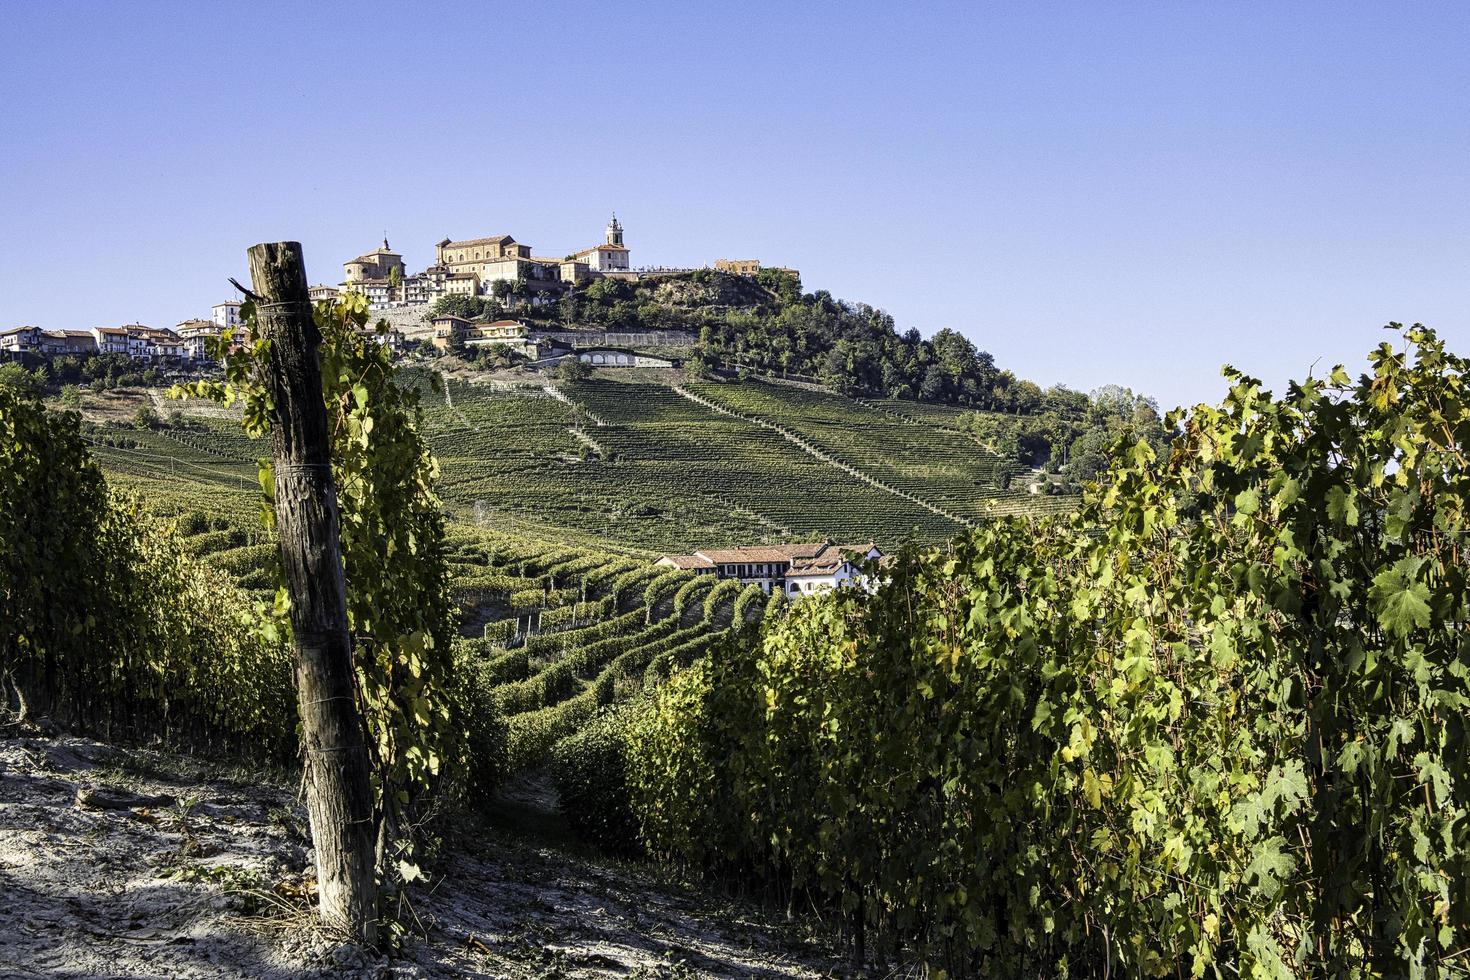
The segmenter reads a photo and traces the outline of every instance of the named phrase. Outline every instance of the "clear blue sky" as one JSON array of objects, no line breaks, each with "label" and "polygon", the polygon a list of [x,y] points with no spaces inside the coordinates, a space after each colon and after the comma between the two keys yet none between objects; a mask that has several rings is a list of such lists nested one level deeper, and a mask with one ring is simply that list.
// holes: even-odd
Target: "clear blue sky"
[{"label": "clear blue sky", "polygon": [[0,326],[83,327],[136,320],[169,326],[230,295],[225,277],[243,275],[245,247],[260,240],[301,239],[313,281],[337,282],[342,261],[388,237],[414,270],[428,263],[436,239],[507,233],[549,255],[595,244],[612,209],[623,219],[635,264],[699,264],[725,256],[800,267],[807,287],[874,304],[925,333],[954,326],[1022,376],[1084,388],[1122,382],[1171,404],[1219,397],[1218,365],[1228,361],[1277,383],[1338,359],[1357,367],[1387,320],[1425,321],[1470,353],[1470,3],[1449,3],[694,4],[610,3],[83,3],[0,1]]}]

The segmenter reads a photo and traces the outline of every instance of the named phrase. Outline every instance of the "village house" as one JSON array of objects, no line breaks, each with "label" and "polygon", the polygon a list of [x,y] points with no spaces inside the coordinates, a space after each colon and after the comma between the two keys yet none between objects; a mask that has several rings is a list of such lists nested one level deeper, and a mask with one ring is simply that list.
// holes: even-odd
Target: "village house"
[{"label": "village house", "polygon": [[324,284],[309,286],[308,293],[309,299],[313,304],[323,301],[331,301],[335,302],[339,297],[341,291],[336,287]]},{"label": "village house", "polygon": [[212,321],[222,329],[234,330],[240,327],[241,323],[240,311],[241,303],[237,301],[225,301],[212,307]]},{"label": "village house", "polygon": [[39,353],[41,329],[34,326],[21,326],[0,332],[0,352],[12,357],[16,357],[28,353]]},{"label": "village house", "polygon": [[125,328],[115,327],[94,327],[93,332],[99,354],[118,354],[127,355],[129,351],[129,333]]},{"label": "village house", "polygon": [[213,360],[210,353],[210,342],[221,335],[223,329],[212,320],[194,318],[177,323],[175,330],[179,337],[182,357],[185,361],[200,363],[208,362]]},{"label": "village house", "polygon": [[881,552],[874,544],[839,545],[824,541],[810,544],[741,546],[721,549],[704,549],[688,555],[664,555],[657,560],[656,565],[739,580],[742,584],[757,584],[768,594],[778,591],[793,595],[801,595],[843,586],[863,579],[860,567],[864,562],[881,558]]},{"label": "village house", "polygon": [[[145,362],[172,362],[184,360],[187,356],[183,338],[172,330],[135,323],[114,327],[95,327],[89,332],[94,339],[96,353],[107,354],[123,354],[133,359]],[[203,350],[203,345],[190,343],[190,349]],[[203,321],[185,321],[196,326]]]},{"label": "village house", "polygon": [[448,314],[441,314],[432,320],[434,330],[433,343],[434,347],[440,350],[444,350],[451,346],[454,341],[465,341],[474,325],[472,321],[462,317]]},{"label": "village house", "polygon": [[565,347],[549,340],[532,338],[530,325],[518,320],[504,319],[488,323],[480,323],[451,315],[441,315],[433,320],[435,331],[433,342],[436,348],[443,350],[448,348],[455,337],[469,347],[505,346],[512,352],[533,360],[553,354]]},{"label": "village house", "polygon": [[55,331],[42,331],[40,341],[40,353],[49,356],[90,356],[96,354],[98,350],[94,335],[88,330],[59,330]]},{"label": "village house", "polygon": [[41,356],[88,356],[98,353],[97,343],[91,331],[79,330],[57,330],[49,331],[33,326],[23,326],[0,332],[0,352],[13,357],[25,354]]}]

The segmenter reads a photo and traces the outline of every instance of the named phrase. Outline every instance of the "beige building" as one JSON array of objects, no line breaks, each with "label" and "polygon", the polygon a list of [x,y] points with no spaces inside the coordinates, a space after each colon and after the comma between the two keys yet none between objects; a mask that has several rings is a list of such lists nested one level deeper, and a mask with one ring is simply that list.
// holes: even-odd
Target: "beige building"
[{"label": "beige building", "polygon": [[324,284],[309,286],[309,297],[312,303],[324,301],[335,301],[339,298],[341,290],[336,287]]},{"label": "beige building", "polygon": [[401,255],[391,250],[385,237],[381,247],[372,252],[366,253],[344,263],[344,284],[352,284],[376,280],[387,281],[395,269],[400,280],[406,274]]},{"label": "beige building", "polygon": [[742,260],[718,259],[714,264],[715,270],[743,276],[753,276],[760,271],[761,267],[759,260],[755,259]]},{"label": "beige building", "polygon": [[447,238],[436,244],[436,263],[445,266],[452,272],[464,272],[468,266],[476,272],[481,264],[501,258],[530,258],[531,247],[517,243],[510,235],[500,235],[461,241],[452,241]]},{"label": "beige building", "polygon": [[[735,275],[753,277],[762,270],[763,266],[758,259],[717,259],[714,264],[715,270]],[[788,274],[799,280],[800,276],[798,270],[785,267],[764,267]]]},{"label": "beige building", "polygon": [[214,321],[198,318],[193,318],[181,322],[176,326],[175,331],[180,338],[187,339],[202,336],[218,336],[222,330]]}]

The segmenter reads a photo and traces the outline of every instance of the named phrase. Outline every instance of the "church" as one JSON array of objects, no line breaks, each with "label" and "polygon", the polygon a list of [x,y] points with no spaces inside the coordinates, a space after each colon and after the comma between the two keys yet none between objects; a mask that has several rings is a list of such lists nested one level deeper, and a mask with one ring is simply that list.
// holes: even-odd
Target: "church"
[{"label": "church", "polygon": [[624,244],[622,226],[614,213],[605,231],[605,243],[577,252],[571,257],[575,263],[585,263],[589,271],[598,273],[615,272],[626,272],[630,270],[629,251]]}]

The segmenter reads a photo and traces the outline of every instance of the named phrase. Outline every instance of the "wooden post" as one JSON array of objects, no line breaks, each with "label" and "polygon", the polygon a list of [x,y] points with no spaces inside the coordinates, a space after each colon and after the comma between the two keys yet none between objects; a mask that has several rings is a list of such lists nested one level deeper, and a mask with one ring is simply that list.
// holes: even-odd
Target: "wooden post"
[{"label": "wooden post", "polygon": [[274,405],[272,424],[276,522],[290,606],[299,709],[305,753],[307,805],[316,857],[321,916],[327,923],[347,930],[356,940],[373,946],[377,937],[374,809],[364,722],[358,710],[339,536],[339,521],[319,360],[321,337],[313,319],[301,245],[295,242],[255,244],[248,252],[258,323],[271,344],[266,384]]}]

